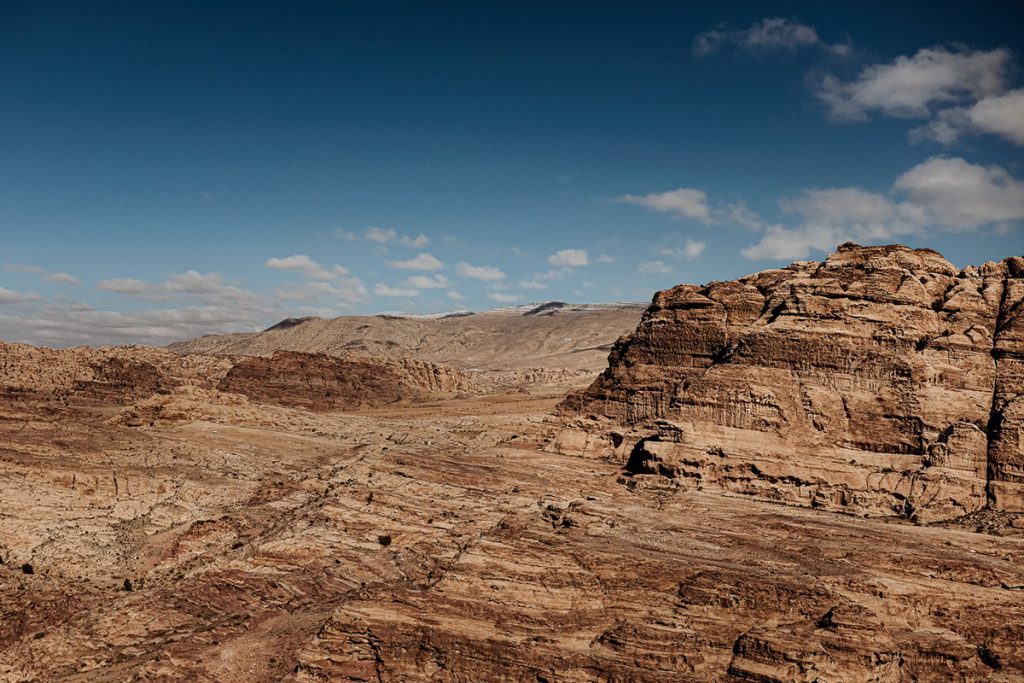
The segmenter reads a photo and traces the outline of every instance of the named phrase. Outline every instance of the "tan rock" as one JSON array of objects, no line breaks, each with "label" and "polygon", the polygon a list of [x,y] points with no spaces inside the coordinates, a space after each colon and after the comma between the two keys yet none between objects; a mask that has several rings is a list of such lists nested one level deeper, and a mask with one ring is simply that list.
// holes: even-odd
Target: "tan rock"
[{"label": "tan rock", "polygon": [[[1024,319],[1022,267],[1019,257],[959,271],[933,250],[845,245],[821,263],[805,262],[727,282],[680,286],[657,294],[637,330],[614,346],[609,367],[589,388],[567,398],[560,407],[569,434],[591,433],[590,443],[601,443],[601,433],[633,433],[627,448],[604,449],[603,454],[621,460],[630,448],[629,465],[634,472],[657,472],[702,488],[717,488],[785,502],[870,515],[898,515],[924,521],[956,517],[992,504],[1006,510],[1022,510],[1024,485]],[[554,444],[559,449],[571,438],[563,435]],[[669,434],[663,428],[666,420],[676,426]]]}]

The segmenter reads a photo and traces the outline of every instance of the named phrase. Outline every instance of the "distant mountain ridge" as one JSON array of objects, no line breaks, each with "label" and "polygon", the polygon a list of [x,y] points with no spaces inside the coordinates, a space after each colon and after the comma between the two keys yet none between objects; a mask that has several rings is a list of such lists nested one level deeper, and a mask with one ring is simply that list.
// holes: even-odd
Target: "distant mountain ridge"
[{"label": "distant mountain ridge", "polygon": [[347,316],[331,319],[310,317],[285,319],[262,332],[213,335],[171,344],[168,349],[180,353],[266,356],[278,351],[321,353],[337,356],[360,355],[413,358],[475,371],[498,372],[556,369],[583,374],[595,374],[604,368],[610,347],[618,338],[634,329],[647,305],[639,303],[579,304],[552,301],[505,307],[483,312],[455,311],[430,315],[385,314],[372,316]]}]

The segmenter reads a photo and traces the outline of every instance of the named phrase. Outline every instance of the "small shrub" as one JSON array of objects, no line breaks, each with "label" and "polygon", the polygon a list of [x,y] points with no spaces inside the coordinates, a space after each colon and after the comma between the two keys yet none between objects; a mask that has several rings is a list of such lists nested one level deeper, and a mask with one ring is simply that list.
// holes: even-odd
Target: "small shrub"
[{"label": "small shrub", "polygon": [[34,574],[34,569],[32,565],[28,563],[22,564],[22,570],[23,574],[30,575]]},{"label": "small shrub", "polygon": [[385,534],[378,536],[377,540],[380,545],[384,547],[390,546],[393,538],[389,535]]},{"label": "small shrub", "polygon": [[130,593],[133,589],[133,585],[130,579],[126,578],[123,583],[123,590]]}]

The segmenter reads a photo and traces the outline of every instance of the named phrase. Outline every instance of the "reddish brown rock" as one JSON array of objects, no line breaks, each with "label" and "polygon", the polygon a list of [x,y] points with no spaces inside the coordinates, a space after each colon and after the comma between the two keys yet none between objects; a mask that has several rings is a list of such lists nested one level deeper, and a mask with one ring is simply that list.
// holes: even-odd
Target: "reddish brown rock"
[{"label": "reddish brown rock", "polygon": [[241,394],[259,402],[317,410],[355,409],[361,406],[381,405],[422,398],[427,390],[456,389],[461,379],[454,370],[445,371],[441,367],[409,360],[403,361],[383,359],[376,362],[366,359],[357,360],[318,354],[278,351],[270,357],[255,356],[238,359],[220,382],[219,389],[226,392]]},{"label": "reddish brown rock", "polygon": [[615,344],[608,369],[586,390],[570,396],[559,406],[570,427],[558,437],[555,448],[567,452],[612,454],[636,473],[659,473],[702,488],[722,489],[777,501],[871,515],[899,515],[925,521],[959,516],[992,505],[1018,511],[1024,503],[1024,363],[1024,259],[1016,257],[960,271],[934,251],[895,246],[861,247],[847,243],[823,262],[802,262],[728,282],[679,286],[657,294],[637,330]]}]

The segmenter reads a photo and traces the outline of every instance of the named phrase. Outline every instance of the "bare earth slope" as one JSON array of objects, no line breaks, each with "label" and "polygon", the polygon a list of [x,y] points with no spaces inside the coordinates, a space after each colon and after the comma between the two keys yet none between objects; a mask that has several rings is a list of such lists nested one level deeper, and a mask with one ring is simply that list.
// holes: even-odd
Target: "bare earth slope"
[{"label": "bare earth slope", "polygon": [[184,353],[247,355],[265,355],[280,350],[320,353],[341,356],[349,354],[413,358],[481,372],[490,380],[506,378],[512,384],[532,374],[535,381],[561,374],[582,377],[599,372],[605,367],[611,344],[636,326],[646,306],[638,304],[576,305],[545,304],[512,308],[473,314],[442,317],[351,316],[329,319],[312,318],[285,321],[261,333],[210,336],[170,345],[169,349]]},{"label": "bare earth slope", "polygon": [[568,398],[561,407],[571,427],[558,442],[562,451],[616,452],[632,471],[679,478],[694,485],[839,511],[930,520],[954,517],[986,508],[1021,511],[1024,504],[1024,257],[959,271],[933,250],[845,245],[823,262],[806,262],[728,282],[680,286],[658,294],[637,330],[615,346],[608,369],[587,389]]},{"label": "bare earth slope", "polygon": [[[794,457],[788,476],[752,474],[780,468],[782,424],[748,433],[772,414],[767,398],[722,403],[711,398],[749,396],[740,376],[703,389],[699,426],[720,440],[726,462],[758,480],[750,491],[704,470],[705,484],[683,471],[694,466],[661,448],[685,447],[698,431],[671,410],[697,404],[683,390],[664,400],[665,370],[685,375],[708,339],[758,319],[726,305],[717,317],[685,287],[660,294],[633,338],[616,346],[610,371],[589,390],[562,404],[572,417],[551,418],[564,393],[516,374],[532,391],[501,390],[455,368],[421,359],[266,350],[244,355],[186,354],[142,347],[54,350],[0,343],[0,681],[762,681],[1016,681],[1024,679],[1024,515],[989,507],[928,527],[897,516],[865,518],[769,501],[805,502],[799,480],[833,451],[806,449],[796,425],[788,432]],[[764,341],[779,357],[800,340],[811,378],[834,373],[851,397],[849,417],[821,411],[825,436],[873,444],[929,442],[928,458],[953,457],[972,446],[970,430],[931,437],[937,423],[985,407],[978,383],[996,377],[987,402],[1002,418],[985,433],[1004,435],[1015,429],[1020,382],[1002,365],[1015,358],[1015,316],[1002,314],[986,367],[978,329],[961,335],[962,323],[985,327],[986,287],[972,284],[961,298],[964,319],[949,313],[923,346],[939,348],[923,399],[918,384],[900,386],[900,395],[928,408],[917,432],[876,435],[902,415],[857,393],[857,372],[813,371],[815,358],[847,358],[844,344],[874,344],[875,326],[939,313],[871,303],[883,286],[847,305],[848,335],[830,337],[833,348],[793,329]],[[770,299],[781,321],[786,305],[819,312],[818,283]],[[981,474],[947,468],[951,498],[973,491]],[[843,301],[864,281],[859,266],[835,266]],[[628,471],[610,453],[655,430],[664,441],[643,440]],[[999,437],[990,450],[1002,473],[1013,473],[1012,450]],[[872,384],[879,402],[890,401],[892,379],[908,372],[898,367]],[[764,460],[738,460],[755,437],[766,444]],[[757,391],[793,392],[781,371]],[[677,360],[679,367],[638,362],[640,350]],[[927,257],[907,251],[881,251],[883,263]],[[783,280],[799,270],[812,280],[817,269],[803,265],[765,277]],[[875,501],[882,493],[852,489],[852,501]],[[999,306],[1017,300],[1006,276]],[[922,461],[911,448],[881,454]],[[716,353],[707,375],[715,378],[726,354]],[[847,433],[831,419],[862,420]],[[942,310],[958,299],[955,287],[942,296]],[[810,403],[829,400],[826,389],[816,390]],[[856,370],[867,362],[859,356],[845,360]]]}]

